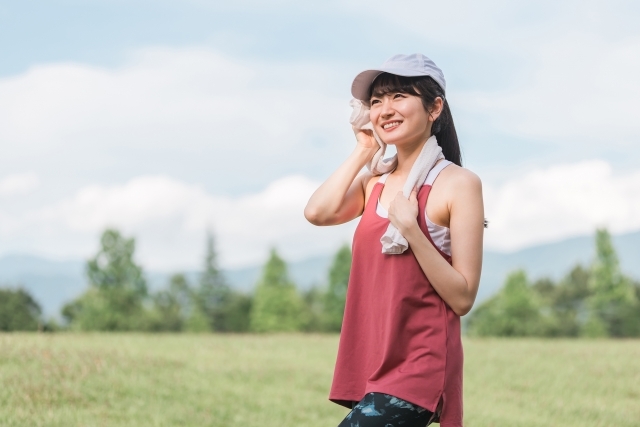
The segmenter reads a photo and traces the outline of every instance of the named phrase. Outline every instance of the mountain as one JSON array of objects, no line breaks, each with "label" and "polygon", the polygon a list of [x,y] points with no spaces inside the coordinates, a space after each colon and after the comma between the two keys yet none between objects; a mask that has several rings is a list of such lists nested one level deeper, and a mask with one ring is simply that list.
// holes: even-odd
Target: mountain
[{"label": "mountain", "polygon": [[[545,276],[558,279],[577,263],[588,264],[594,256],[594,236],[581,236],[556,242],[539,245],[512,252],[485,251],[484,256],[482,277],[478,297],[479,302],[490,296],[499,289],[507,273],[517,268],[524,268],[528,273],[530,278],[534,279]],[[86,286],[84,271],[84,261],[55,261],[31,255],[9,255],[0,258],[0,287],[23,285],[41,305],[46,316],[58,316],[63,305],[83,292]],[[323,285],[326,281],[327,271],[332,259],[332,254],[289,263],[291,277],[300,289],[308,289],[314,285]],[[623,271],[636,279],[640,278],[640,231],[613,236],[613,241],[619,256]],[[230,285],[239,290],[250,292],[260,276],[261,266],[252,266],[243,268],[225,270],[224,273]],[[150,289],[154,290],[164,287],[170,277],[170,273],[154,271],[146,271]],[[195,271],[184,272],[192,283],[196,281],[199,273]]]}]

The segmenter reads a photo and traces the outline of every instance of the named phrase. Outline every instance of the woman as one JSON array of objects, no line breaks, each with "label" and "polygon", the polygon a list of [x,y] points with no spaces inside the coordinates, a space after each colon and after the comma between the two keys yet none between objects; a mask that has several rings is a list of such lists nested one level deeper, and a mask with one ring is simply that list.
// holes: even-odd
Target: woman
[{"label": "woman", "polygon": [[[460,317],[469,312],[475,300],[480,278],[484,221],[481,182],[475,174],[461,167],[460,150],[454,125],[445,95],[445,82],[441,70],[424,55],[395,55],[379,69],[365,71],[357,76],[352,87],[353,96],[369,106],[372,127],[383,143],[396,145],[397,165],[391,173],[375,176],[369,172],[356,176],[380,148],[372,132],[354,128],[357,144],[351,155],[312,195],[305,210],[305,217],[314,225],[334,225],[344,223],[362,215],[354,236],[353,257],[338,355],[329,399],[352,410],[338,427],[425,426],[435,421],[443,426],[462,426],[462,348],[460,336]],[[424,182],[406,198],[401,191],[412,167],[426,143],[434,135],[445,158],[436,162]],[[408,242],[408,249],[401,254],[383,254],[380,239],[391,222]]]}]

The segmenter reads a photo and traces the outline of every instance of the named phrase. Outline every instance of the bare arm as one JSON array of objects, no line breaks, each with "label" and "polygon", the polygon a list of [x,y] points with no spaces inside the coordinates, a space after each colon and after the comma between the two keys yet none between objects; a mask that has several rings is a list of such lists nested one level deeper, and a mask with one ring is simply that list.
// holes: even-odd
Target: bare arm
[{"label": "bare arm", "polygon": [[417,224],[418,206],[415,191],[408,201],[400,192],[390,205],[389,218],[407,240],[418,262],[436,291],[455,313],[461,316],[467,314],[472,307],[478,290],[482,261],[482,246],[484,226],[484,215],[481,183],[477,176],[468,171],[460,169],[461,173],[455,174],[447,189],[452,195],[449,207],[452,261],[452,266],[445,260],[427,238]]},{"label": "bare arm", "polygon": [[373,156],[379,147],[371,135],[363,131],[358,131],[356,135],[358,143],[355,149],[343,164],[314,192],[306,206],[304,212],[306,219],[314,225],[335,225],[347,222],[361,215],[364,209],[365,189],[366,184],[371,177],[369,172],[356,177],[358,173]]}]

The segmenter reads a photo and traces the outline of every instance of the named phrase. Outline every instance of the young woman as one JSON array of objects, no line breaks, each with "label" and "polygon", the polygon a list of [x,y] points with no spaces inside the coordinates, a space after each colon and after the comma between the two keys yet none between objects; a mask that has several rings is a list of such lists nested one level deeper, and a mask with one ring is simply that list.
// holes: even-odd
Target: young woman
[{"label": "young woman", "polygon": [[[332,225],[344,223],[362,215],[354,236],[352,264],[337,360],[329,399],[352,410],[338,427],[398,427],[425,426],[438,421],[443,427],[462,426],[462,348],[460,334],[460,317],[469,312],[475,300],[481,272],[484,219],[481,183],[476,175],[461,167],[460,148],[445,92],[445,82],[441,70],[424,55],[395,55],[380,68],[360,73],[353,82],[352,95],[370,107],[370,117],[373,128],[384,143],[395,145],[397,152],[397,167],[391,172],[377,177],[370,172],[357,175],[380,148],[371,131],[354,129],[357,143],[351,155],[312,195],[305,210],[305,217],[315,225]],[[435,136],[445,158],[435,163],[424,182],[407,199],[401,191],[416,159],[430,136]],[[391,222],[407,241],[409,248],[401,254],[382,254],[380,239]]]}]

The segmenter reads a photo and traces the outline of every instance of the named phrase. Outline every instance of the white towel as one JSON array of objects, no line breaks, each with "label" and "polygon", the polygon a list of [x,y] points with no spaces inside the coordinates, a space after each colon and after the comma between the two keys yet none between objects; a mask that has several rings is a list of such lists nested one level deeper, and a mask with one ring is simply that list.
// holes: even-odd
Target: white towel
[{"label": "white towel", "polygon": [[384,160],[384,156],[387,145],[381,140],[375,131],[369,117],[369,108],[359,100],[355,99],[351,99],[350,105],[353,109],[350,119],[350,122],[354,128],[359,129],[371,130],[380,148],[378,150],[367,164],[367,168],[372,172],[374,176],[381,175],[385,173],[393,171],[397,165],[397,155]]},{"label": "white towel", "polygon": [[[354,108],[349,122],[356,128],[372,130],[374,136],[380,147],[367,167],[375,175],[380,175],[394,170],[397,165],[397,156],[387,159],[382,159],[387,146],[378,136],[374,130],[369,118],[369,109],[361,101],[353,99],[350,104]],[[431,136],[426,142],[411,169],[403,188],[403,195],[408,198],[414,189],[418,189],[424,182],[429,172],[439,159],[444,158],[441,147],[437,143],[436,136]],[[408,247],[408,242],[394,226],[390,223],[386,231],[381,238],[382,254],[402,254]]]}]

